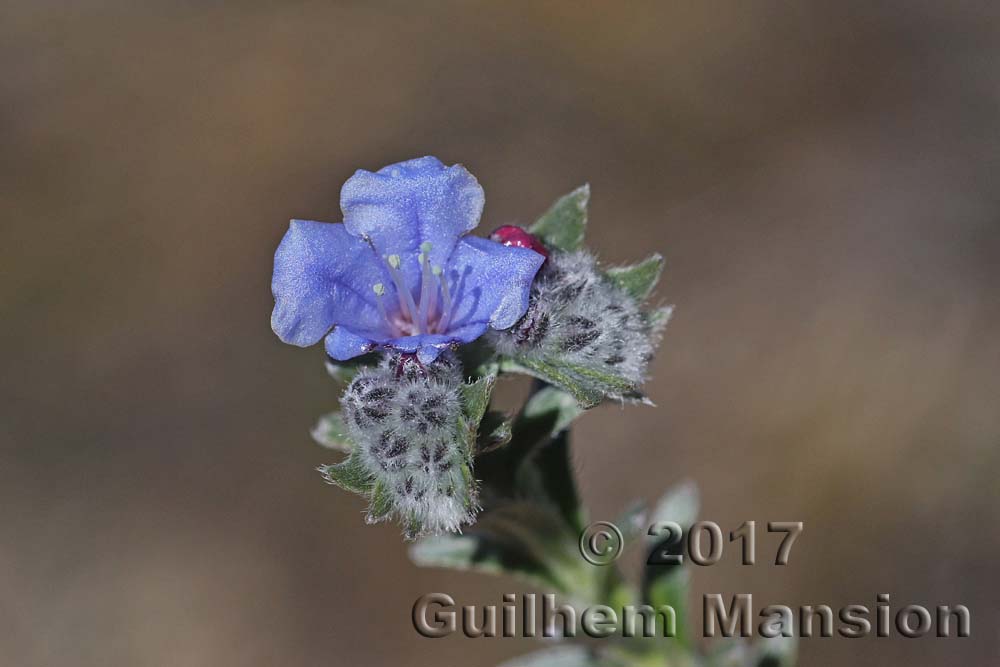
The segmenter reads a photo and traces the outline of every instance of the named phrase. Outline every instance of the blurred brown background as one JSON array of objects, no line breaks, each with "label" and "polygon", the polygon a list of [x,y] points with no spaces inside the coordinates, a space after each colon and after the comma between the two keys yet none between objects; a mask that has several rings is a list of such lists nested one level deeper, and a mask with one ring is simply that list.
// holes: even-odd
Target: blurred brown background
[{"label": "blurred brown background", "polygon": [[339,186],[354,171],[426,154],[466,164],[487,188],[484,227],[531,220],[557,196],[587,180],[593,185],[590,243],[607,261],[626,261],[659,249],[668,259],[660,298],[678,305],[648,388],[658,409],[604,407],[584,417],[575,442],[582,486],[595,518],[610,518],[633,497],[652,499],[683,477],[702,487],[705,517],[732,529],[745,519],[806,521],[788,567],[721,565],[695,571],[695,592],[754,593],[757,604],[867,604],[886,591],[897,605],[963,603],[973,610],[970,639],[812,639],[801,642],[801,665],[995,664],[1000,654],[1000,530],[1000,187],[1000,10],[990,2],[476,3],[394,3],[23,2],[0,8],[0,302],[3,372],[0,384],[0,665],[487,665],[536,647],[525,640],[420,639],[408,616],[418,594],[444,590],[465,603],[496,603],[516,582],[412,567],[394,526],[365,527],[358,498],[324,485],[312,468],[332,457],[311,443],[307,430],[338,398],[322,367],[322,351],[283,347],[269,329],[271,256],[291,216],[339,221]]}]

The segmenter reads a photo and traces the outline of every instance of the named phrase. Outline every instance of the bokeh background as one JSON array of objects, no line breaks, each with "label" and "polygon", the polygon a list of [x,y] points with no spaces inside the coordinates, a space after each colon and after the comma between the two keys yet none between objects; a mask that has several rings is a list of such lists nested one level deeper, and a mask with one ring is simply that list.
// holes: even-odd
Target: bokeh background
[{"label": "bokeh background", "polygon": [[487,189],[484,228],[533,220],[555,197],[588,180],[592,185],[590,244],[610,263],[659,251],[668,259],[659,299],[678,305],[647,389],[658,409],[602,407],[584,417],[576,434],[576,462],[594,518],[610,518],[634,497],[652,499],[682,478],[699,482],[706,517],[732,529],[745,519],[805,521],[789,567],[740,567],[733,559],[695,572],[695,592],[754,593],[757,604],[873,604],[877,592],[890,592],[894,604],[966,603],[972,611],[971,639],[812,639],[801,642],[801,665],[993,665],[1000,657],[1000,482],[1000,10],[990,2],[381,3],[57,2],[21,0],[0,8],[0,338],[4,357],[0,386],[0,663],[7,665],[488,665],[536,647],[526,640],[420,639],[409,622],[412,601],[424,592],[447,591],[464,603],[496,603],[516,582],[412,567],[394,526],[365,527],[360,499],[323,484],[313,467],[331,459],[307,435],[315,417],[335,406],[337,391],[322,370],[322,351],[283,347],[269,330],[271,256],[291,217],[338,220],[339,185],[354,171],[430,153],[469,166]]}]

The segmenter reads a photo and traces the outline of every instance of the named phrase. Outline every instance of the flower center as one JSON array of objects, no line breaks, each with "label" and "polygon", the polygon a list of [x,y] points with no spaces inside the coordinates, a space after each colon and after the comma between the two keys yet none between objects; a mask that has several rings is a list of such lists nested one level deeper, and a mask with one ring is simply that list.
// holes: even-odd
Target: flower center
[{"label": "flower center", "polygon": [[404,277],[400,269],[401,261],[399,255],[389,255],[385,259],[398,301],[398,310],[387,304],[386,289],[384,283],[376,283],[373,288],[381,316],[394,333],[405,336],[447,332],[452,313],[452,301],[446,278],[441,266],[430,266],[429,254],[432,246],[428,241],[421,244],[418,259],[421,269],[421,286],[416,301],[406,286]]}]

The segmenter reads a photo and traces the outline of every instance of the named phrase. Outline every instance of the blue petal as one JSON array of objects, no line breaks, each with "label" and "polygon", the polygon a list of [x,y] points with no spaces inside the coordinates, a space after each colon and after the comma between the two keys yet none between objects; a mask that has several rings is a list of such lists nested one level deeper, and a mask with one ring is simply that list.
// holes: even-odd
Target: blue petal
[{"label": "blue petal", "polygon": [[454,312],[449,333],[477,323],[487,324],[494,329],[508,329],[523,316],[528,306],[530,288],[535,275],[545,260],[543,256],[529,249],[503,245],[480,237],[465,237],[457,245],[449,263],[447,273],[454,301]]},{"label": "blue petal", "polygon": [[362,240],[349,234],[343,225],[293,219],[275,254],[272,287],[275,303],[271,321],[273,330],[284,342],[306,347],[317,342],[336,324],[349,324],[354,331],[366,331],[387,336],[387,326],[378,311],[372,287],[375,283],[384,281],[382,267],[370,247]]},{"label": "blue petal", "polygon": [[461,164],[447,167],[436,158],[428,156],[387,166],[375,173],[359,170],[344,185],[340,194],[345,226],[351,234],[370,240],[379,255],[400,255],[408,288],[415,291],[419,285],[420,269],[417,258],[422,242],[431,243],[430,259],[433,266],[444,266],[459,237],[477,226],[484,206],[484,193],[476,179]]},{"label": "blue petal", "polygon": [[324,344],[326,353],[331,357],[339,361],[345,361],[369,352],[377,347],[376,341],[372,337],[356,333],[343,326],[338,326],[325,337]]},{"label": "blue petal", "polygon": [[445,334],[424,334],[395,338],[384,342],[384,346],[400,352],[412,353],[416,352],[421,363],[429,363],[435,360],[441,352],[450,347],[457,342],[467,343],[479,338],[488,328],[486,322],[479,322],[457,327],[453,327]]},{"label": "blue petal", "polygon": [[435,361],[443,349],[433,345],[424,345],[417,351],[417,357],[420,362],[424,364],[428,364]]},{"label": "blue petal", "polygon": [[421,334],[395,338],[385,341],[386,347],[402,352],[410,353],[417,352],[421,347],[428,346],[438,346],[445,347],[450,344],[452,340],[449,336],[438,334]]},{"label": "blue petal", "polygon": [[452,325],[447,335],[450,340],[466,343],[474,341],[486,332],[489,324],[485,321],[464,324],[459,326]]}]

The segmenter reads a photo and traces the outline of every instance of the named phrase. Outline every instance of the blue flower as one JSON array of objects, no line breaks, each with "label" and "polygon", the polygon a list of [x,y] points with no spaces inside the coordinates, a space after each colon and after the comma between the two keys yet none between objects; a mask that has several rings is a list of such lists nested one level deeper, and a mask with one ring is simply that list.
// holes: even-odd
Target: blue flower
[{"label": "blue flower", "polygon": [[272,287],[275,303],[271,321],[273,330],[284,342],[305,347],[325,338],[325,350],[333,359],[346,360],[378,348],[417,354],[424,364],[435,360],[440,351],[456,343],[469,343],[491,328],[505,330],[518,321],[527,309],[531,283],[545,257],[531,250],[464,235],[477,226],[484,204],[484,192],[476,180],[461,164],[448,167],[432,156],[391,165],[373,173],[359,169],[343,186],[341,193],[342,224],[292,220],[275,254]]}]

